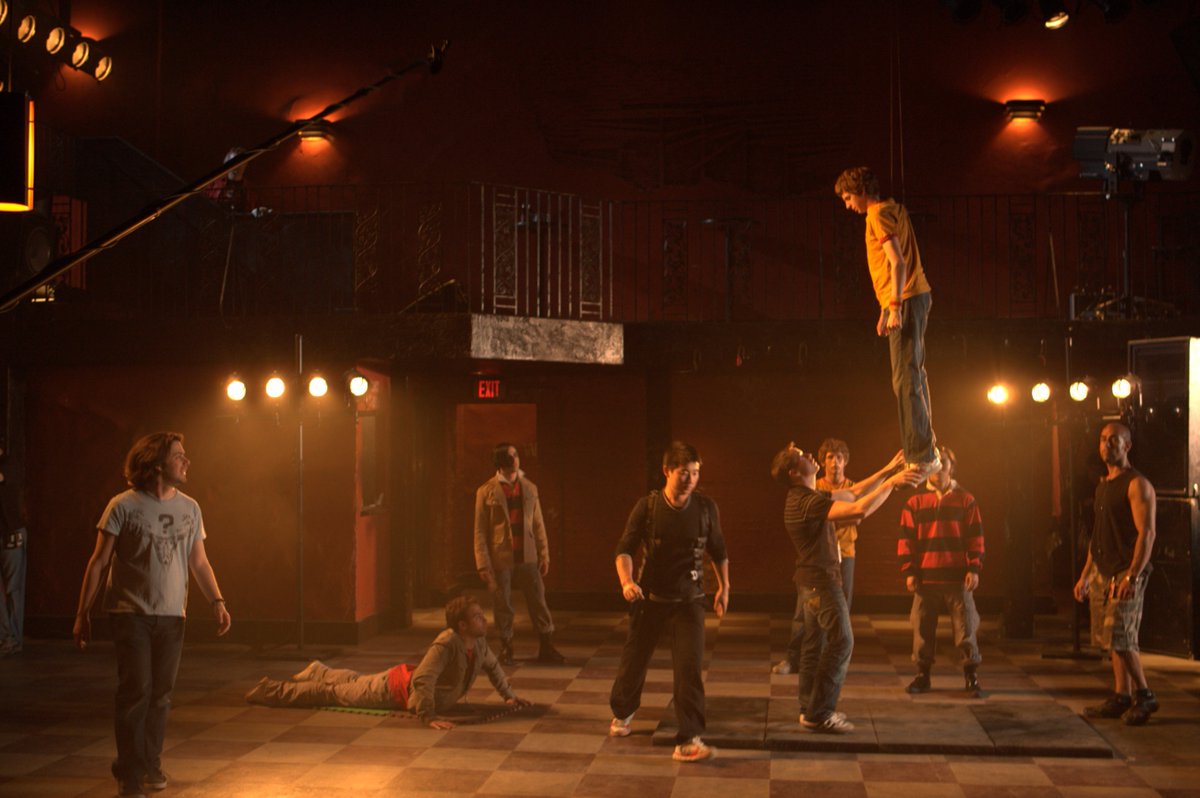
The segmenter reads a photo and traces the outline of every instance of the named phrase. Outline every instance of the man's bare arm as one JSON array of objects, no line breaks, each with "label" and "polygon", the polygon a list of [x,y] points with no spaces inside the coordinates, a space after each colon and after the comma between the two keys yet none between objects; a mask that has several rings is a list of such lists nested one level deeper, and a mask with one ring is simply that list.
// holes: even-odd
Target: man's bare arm
[{"label": "man's bare arm", "polygon": [[913,470],[902,470],[883,482],[863,497],[853,502],[834,501],[828,516],[829,520],[835,522],[860,520],[868,516],[881,506],[890,494],[893,488],[900,485],[916,485],[921,479],[920,472]]}]

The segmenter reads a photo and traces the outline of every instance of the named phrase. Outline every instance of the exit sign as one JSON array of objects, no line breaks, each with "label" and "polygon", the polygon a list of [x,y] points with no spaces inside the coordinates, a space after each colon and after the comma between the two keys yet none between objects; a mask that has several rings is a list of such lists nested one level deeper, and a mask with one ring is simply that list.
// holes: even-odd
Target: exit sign
[{"label": "exit sign", "polygon": [[500,378],[481,378],[476,380],[476,398],[481,399],[501,399],[502,385]]}]

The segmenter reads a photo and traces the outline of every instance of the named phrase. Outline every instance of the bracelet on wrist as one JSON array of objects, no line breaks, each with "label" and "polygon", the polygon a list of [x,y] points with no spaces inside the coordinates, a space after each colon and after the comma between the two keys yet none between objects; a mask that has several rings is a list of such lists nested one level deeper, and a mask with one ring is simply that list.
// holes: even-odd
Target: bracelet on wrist
[{"label": "bracelet on wrist", "polygon": [[221,604],[227,603],[223,597],[219,597],[211,600],[211,605],[215,607],[218,603]]}]

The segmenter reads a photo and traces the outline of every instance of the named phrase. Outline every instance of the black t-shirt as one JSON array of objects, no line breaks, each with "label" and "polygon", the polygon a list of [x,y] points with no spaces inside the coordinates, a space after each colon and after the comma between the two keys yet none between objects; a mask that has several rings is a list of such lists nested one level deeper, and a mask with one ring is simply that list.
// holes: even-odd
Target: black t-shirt
[{"label": "black t-shirt", "polygon": [[[676,510],[657,492],[639,500],[631,512],[615,553],[634,557],[640,547],[645,551],[645,560],[638,584],[648,596],[670,600],[693,599],[703,595],[703,576],[697,563],[702,563],[702,556],[705,550],[714,562],[720,563],[728,559],[716,503],[706,496],[693,492],[684,508]],[[648,518],[652,506],[653,518]]]},{"label": "black t-shirt", "polygon": [[784,509],[784,526],[797,552],[795,579],[796,585],[818,587],[841,585],[840,560],[835,525],[827,518],[834,501],[827,495],[803,485],[796,485],[789,488]]}]

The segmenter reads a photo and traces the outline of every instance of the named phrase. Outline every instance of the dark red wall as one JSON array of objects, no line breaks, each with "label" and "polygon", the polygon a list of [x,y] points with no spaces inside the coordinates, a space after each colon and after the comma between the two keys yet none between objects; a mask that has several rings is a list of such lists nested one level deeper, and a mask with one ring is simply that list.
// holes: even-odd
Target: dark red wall
[{"label": "dark red wall", "polygon": [[[337,114],[335,145],[319,155],[301,152],[295,141],[251,167],[248,178],[261,184],[481,179],[613,197],[828,192],[839,169],[866,161],[910,194],[1017,193],[1081,187],[1070,147],[1076,126],[1200,127],[1200,102],[1169,34],[1187,21],[1190,5],[1182,0],[1138,4],[1120,24],[1106,24],[1094,4],[1084,3],[1062,31],[1043,31],[1035,8],[1019,26],[1003,26],[991,4],[971,24],[956,24],[937,0],[879,5],[871,0],[796,3],[748,2],[485,3],[466,0],[426,4],[230,3],[207,0],[189,3],[80,0],[71,6],[76,27],[103,38],[116,57],[113,76],[99,84],[66,68],[57,87],[49,74],[33,87],[44,121],[75,135],[121,135],[186,178],[216,167],[230,145],[251,145],[418,57],[434,40],[452,40],[441,75],[404,78]],[[1040,125],[1007,125],[1001,103],[1012,98],[1041,98],[1049,104]]]}]

